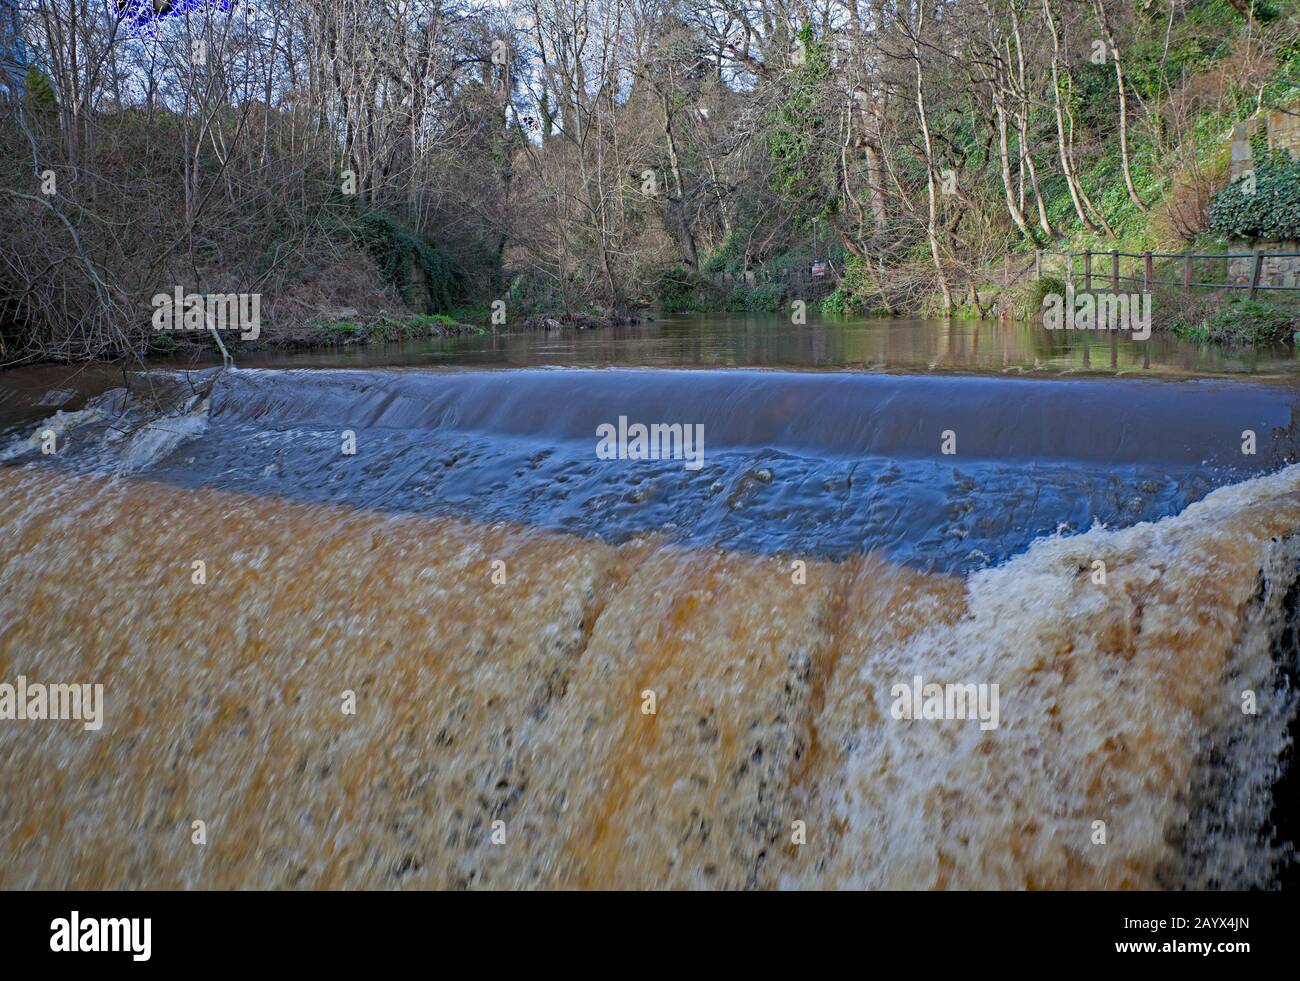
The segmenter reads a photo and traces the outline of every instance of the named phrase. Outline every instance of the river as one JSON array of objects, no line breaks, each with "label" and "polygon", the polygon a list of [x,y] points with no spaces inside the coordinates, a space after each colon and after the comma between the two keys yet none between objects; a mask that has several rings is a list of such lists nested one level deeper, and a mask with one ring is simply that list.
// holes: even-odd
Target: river
[{"label": "river", "polygon": [[[605,330],[491,335],[321,353],[248,356],[234,369],[160,363],[147,370],[47,367],[0,373],[0,682],[103,683],[104,725],[94,732],[71,720],[0,720],[0,888],[1158,888],[1275,886],[1290,876],[1294,786],[1282,775],[1294,729],[1300,504],[1297,362],[1289,350],[1229,353],[1158,335],[1146,342],[992,322],[856,321],[793,325],[775,318],[711,315]],[[897,718],[895,688],[916,678],[939,685],[998,686],[996,725],[969,718]],[[598,433],[638,424],[702,428],[698,454],[602,459]]]}]

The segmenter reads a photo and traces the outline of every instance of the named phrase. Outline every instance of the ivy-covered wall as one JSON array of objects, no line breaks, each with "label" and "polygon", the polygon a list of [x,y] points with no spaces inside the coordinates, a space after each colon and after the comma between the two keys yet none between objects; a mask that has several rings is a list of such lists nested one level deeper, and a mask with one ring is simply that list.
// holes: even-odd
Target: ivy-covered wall
[{"label": "ivy-covered wall", "polygon": [[[1300,252],[1300,114],[1300,102],[1288,109],[1238,125],[1233,134],[1231,183],[1214,197],[1209,214],[1211,228],[1233,241],[1235,250],[1258,250],[1266,252]],[[1267,258],[1260,269],[1260,284],[1267,286],[1300,286],[1300,258]],[[1234,282],[1248,283],[1254,275],[1254,259],[1244,258],[1231,261],[1228,274]]]},{"label": "ivy-covered wall", "polygon": [[1282,148],[1251,153],[1255,164],[1215,196],[1210,211],[1210,224],[1213,229],[1232,239],[1277,242],[1300,238],[1300,159],[1294,159]]},{"label": "ivy-covered wall", "polygon": [[458,272],[449,258],[434,245],[421,239],[390,216],[382,212],[372,211],[362,214],[357,225],[358,236],[362,244],[376,261],[384,277],[399,293],[412,309],[429,314],[448,310],[461,294]]}]

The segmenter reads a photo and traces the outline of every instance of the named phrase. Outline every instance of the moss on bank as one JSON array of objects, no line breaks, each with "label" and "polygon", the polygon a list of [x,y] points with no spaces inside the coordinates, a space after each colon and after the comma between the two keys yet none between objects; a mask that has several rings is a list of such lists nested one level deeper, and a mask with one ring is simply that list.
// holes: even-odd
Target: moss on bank
[{"label": "moss on bank", "polygon": [[[306,350],[370,344],[416,341],[439,337],[460,336],[485,333],[485,328],[460,321],[448,314],[394,315],[380,314],[371,316],[351,315],[342,319],[324,319],[309,321],[284,330],[264,329],[256,340],[242,340],[237,333],[225,334],[221,340],[233,354],[268,350]],[[197,332],[185,334],[157,334],[150,348],[150,354],[168,356],[196,350],[217,350],[210,335]]]},{"label": "moss on bank", "polygon": [[304,330],[318,333],[322,343],[364,343],[418,340],[436,337],[484,333],[484,328],[459,321],[449,314],[425,314],[421,315],[397,317],[382,315],[377,318],[310,322]]}]

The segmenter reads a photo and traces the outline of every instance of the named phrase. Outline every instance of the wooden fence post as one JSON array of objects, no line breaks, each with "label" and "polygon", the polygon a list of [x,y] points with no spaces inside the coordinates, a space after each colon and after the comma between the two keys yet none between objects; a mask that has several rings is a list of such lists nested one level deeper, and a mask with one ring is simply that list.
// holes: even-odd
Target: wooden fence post
[{"label": "wooden fence post", "polygon": [[[1069,290],[1073,292],[1075,285],[1074,257],[1082,254],[1083,260],[1082,278],[1084,291],[1093,290],[1094,273],[1092,257],[1108,254],[1103,252],[1066,253],[1051,251],[1049,255],[1059,258],[1062,272]],[[1017,283],[1032,270],[1036,280],[1042,280],[1044,273],[1044,249],[1034,248],[1032,266],[1019,271],[1009,255],[1004,256],[1002,277],[1005,288],[1013,272]],[[1261,284],[1265,262],[1276,255],[1256,247],[1250,253],[1253,260],[1248,288],[1250,298],[1255,298],[1260,290],[1272,288]],[[1193,260],[1199,257],[1187,250],[1182,255],[1182,286],[1184,294],[1191,294],[1195,285],[1213,288],[1213,284],[1193,283]],[[1142,290],[1149,293],[1156,285],[1154,265],[1155,254],[1145,250],[1140,256],[1143,261]],[[1119,293],[1121,253],[1116,249],[1110,249],[1110,284],[1112,292]],[[793,270],[784,274],[786,281],[804,286],[812,286],[811,276],[804,270]],[[990,263],[985,259],[983,269],[986,281],[992,282],[993,271]],[[1206,260],[1231,260],[1235,255],[1215,255],[1199,255]],[[1162,257],[1173,260],[1180,256],[1161,253]],[[1244,285],[1239,280],[1235,285],[1240,288]],[[1137,276],[1130,276],[1130,280],[1136,282]],[[1169,285],[1177,285],[1177,281],[1170,281]],[[878,260],[882,269],[884,260]],[[1282,289],[1293,289],[1282,285]],[[1300,291],[1300,283],[1295,290]]]}]

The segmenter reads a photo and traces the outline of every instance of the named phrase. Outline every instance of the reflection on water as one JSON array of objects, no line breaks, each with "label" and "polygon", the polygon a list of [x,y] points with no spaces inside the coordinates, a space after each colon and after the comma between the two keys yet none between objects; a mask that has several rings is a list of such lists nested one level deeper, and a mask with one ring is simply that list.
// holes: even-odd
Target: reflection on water
[{"label": "reflection on water", "polygon": [[393,364],[422,365],[525,366],[548,365],[600,366],[850,368],[862,370],[925,371],[1151,373],[1178,376],[1190,374],[1241,374],[1286,375],[1300,372],[1294,351],[1286,346],[1229,351],[1210,344],[1189,342],[1163,332],[1137,343],[1118,333],[1049,331],[1039,325],[1019,322],[843,319],[814,321],[798,327],[779,315],[702,314],[668,317],[653,323],[594,330],[488,334],[412,343],[299,354],[264,353],[239,359],[242,365],[357,366]]},{"label": "reflection on water", "polygon": [[[703,314],[667,317],[651,323],[592,330],[505,332],[297,352],[267,350],[239,356],[240,367],[432,368],[443,367],[507,368],[548,366],[601,367],[729,368],[738,367],[867,371],[896,373],[1080,374],[1156,376],[1174,378],[1222,375],[1300,384],[1300,361],[1292,347],[1227,349],[1159,333],[1140,343],[1114,333],[1049,331],[1035,324],[991,321],[824,319],[800,327],[773,314]],[[87,397],[124,382],[121,367],[94,365],[32,367],[0,372],[0,434],[48,415],[51,408],[79,408]],[[160,359],[155,365],[165,368],[201,368],[217,364],[208,355],[187,359]]]}]

